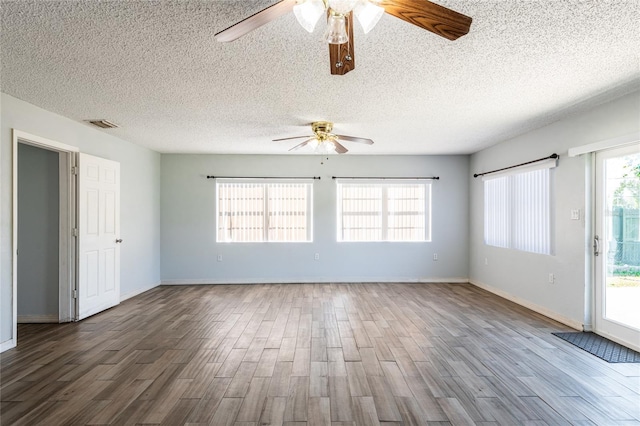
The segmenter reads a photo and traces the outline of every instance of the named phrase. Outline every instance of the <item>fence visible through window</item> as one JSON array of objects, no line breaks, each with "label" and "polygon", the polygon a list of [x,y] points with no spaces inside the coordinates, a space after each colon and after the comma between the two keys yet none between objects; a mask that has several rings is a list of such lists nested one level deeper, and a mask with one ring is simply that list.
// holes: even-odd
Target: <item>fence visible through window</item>
[{"label": "fence visible through window", "polygon": [[311,230],[312,216],[311,206],[312,202],[312,185],[308,183],[272,183],[250,182],[217,182],[217,242],[304,242],[312,240]]},{"label": "fence visible through window", "polygon": [[430,241],[430,213],[431,207],[430,184],[421,182],[401,183],[378,183],[374,182],[360,183],[348,183],[338,182],[337,186],[338,220],[338,241]]}]

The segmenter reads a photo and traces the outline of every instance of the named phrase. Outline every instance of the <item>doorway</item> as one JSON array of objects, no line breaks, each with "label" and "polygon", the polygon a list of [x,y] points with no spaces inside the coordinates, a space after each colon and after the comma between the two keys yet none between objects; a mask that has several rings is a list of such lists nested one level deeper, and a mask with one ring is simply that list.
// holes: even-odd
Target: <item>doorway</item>
[{"label": "doorway", "polygon": [[18,279],[17,287],[18,315],[18,323],[59,323],[59,270],[60,264],[59,243],[60,204],[59,162],[60,153],[31,145],[18,143]]},{"label": "doorway", "polygon": [[640,146],[635,144],[631,146],[596,152],[595,217],[597,255],[595,259],[595,308],[594,325],[597,333],[640,351],[640,271]]},{"label": "doorway", "polygon": [[[12,160],[13,164],[12,207],[13,227],[12,244],[13,249],[12,264],[12,319],[13,327],[11,340],[3,344],[3,351],[17,345],[18,303],[19,296],[28,297],[28,293],[19,293],[18,289],[20,242],[19,198],[20,173],[24,171],[19,168],[19,154],[21,147],[47,151],[49,157],[57,157],[58,163],[58,182],[57,249],[57,276],[47,276],[57,290],[57,312],[51,312],[49,317],[43,320],[59,322],[68,322],[73,320],[76,314],[73,292],[76,287],[76,244],[73,232],[76,226],[76,181],[74,174],[76,167],[76,154],[79,150],[75,147],[13,129],[12,134]],[[55,263],[55,259],[48,260]],[[51,275],[51,269],[47,270]],[[25,257],[30,253],[26,252]]]},{"label": "doorway", "polygon": [[[78,148],[13,129],[12,134],[12,219],[12,320],[13,326],[11,339],[3,342],[0,352],[17,346],[19,253],[19,158],[19,149],[22,144],[50,151],[58,155],[59,165],[58,173],[59,191],[58,242],[58,322],[78,321],[120,303],[120,244],[123,240],[119,237],[120,227],[120,163],[78,152]],[[57,277],[48,277],[54,282]],[[27,266],[31,259],[26,259]]]}]

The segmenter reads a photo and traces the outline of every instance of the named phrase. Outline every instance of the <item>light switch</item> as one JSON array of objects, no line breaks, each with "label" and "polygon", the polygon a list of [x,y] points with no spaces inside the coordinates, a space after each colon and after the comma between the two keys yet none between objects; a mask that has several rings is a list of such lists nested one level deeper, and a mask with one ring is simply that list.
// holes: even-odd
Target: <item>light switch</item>
[{"label": "light switch", "polygon": [[580,209],[572,209],[571,212],[571,220],[580,220]]}]

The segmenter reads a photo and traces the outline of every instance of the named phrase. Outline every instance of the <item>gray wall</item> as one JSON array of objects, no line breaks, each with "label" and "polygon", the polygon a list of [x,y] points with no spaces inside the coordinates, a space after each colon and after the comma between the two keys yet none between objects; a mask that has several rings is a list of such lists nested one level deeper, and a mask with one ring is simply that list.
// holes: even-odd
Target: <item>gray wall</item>
[{"label": "gray wall", "polygon": [[[483,242],[483,184],[481,179],[471,179],[470,188],[471,227],[470,242],[470,278],[472,282],[488,286],[527,304],[534,305],[543,311],[582,325],[585,313],[585,260],[590,251],[586,238],[584,214],[586,208],[585,157],[567,158],[567,150],[571,148],[636,132],[640,129],[640,92],[636,92],[584,112],[575,114],[546,127],[530,132],[474,154],[471,158],[471,172],[475,173],[503,167],[546,156],[554,152],[560,154],[559,165],[554,171],[554,191],[553,195],[555,230],[553,236],[555,243],[555,255],[549,256],[487,246]],[[581,209],[583,220],[577,221],[570,220],[570,209]],[[553,284],[547,283],[549,273],[555,274],[557,281]]]},{"label": "gray wall", "polygon": [[[314,155],[291,156],[177,155],[162,155],[162,278],[165,283],[199,282],[206,283],[340,281],[402,281],[468,279],[468,156],[331,156],[321,164],[322,157]],[[206,179],[209,174],[233,176],[321,176],[322,180],[314,182],[314,234],[312,243],[215,243],[215,181]],[[432,186],[432,241],[419,243],[336,243],[336,197],[334,176],[441,176]],[[439,261],[432,261],[433,253],[438,253]],[[314,253],[319,253],[320,261],[314,261]],[[217,255],[222,255],[222,262],[217,262]]]},{"label": "gray wall", "polygon": [[0,100],[1,123],[0,134],[0,198],[1,202],[0,221],[0,343],[12,338],[11,272],[12,256],[11,238],[12,202],[11,129],[13,128],[79,148],[83,152],[121,162],[121,231],[124,242],[121,249],[121,295],[125,297],[156,285],[160,282],[160,154],[128,142],[82,123],[55,114],[2,93]]},{"label": "gray wall", "polygon": [[[585,158],[566,158],[568,148],[638,131],[640,124],[640,93],[636,92],[612,102],[573,116],[474,154],[470,163],[467,156],[358,157],[354,156],[333,156],[321,166],[318,156],[250,156],[160,155],[79,123],[2,94],[0,127],[0,343],[11,338],[11,127],[79,147],[82,151],[120,162],[122,167],[122,235],[125,241],[122,247],[122,294],[131,294],[164,281],[232,282],[417,280],[469,278],[515,298],[580,323],[584,315],[586,242],[584,221],[569,221],[569,211],[576,208],[585,211]],[[215,183],[205,178],[207,174],[236,175],[320,175],[323,179],[315,184],[314,242],[305,244],[215,244]],[[335,243],[335,194],[331,175],[428,175],[442,176],[433,186],[433,241],[428,243]],[[482,181],[470,178],[471,173],[497,168],[547,155],[552,152],[561,154],[560,165],[555,172],[555,256],[545,256],[483,246],[483,230]],[[549,272],[556,274],[557,284],[547,284]],[[437,263],[431,260],[434,252],[440,254]],[[320,261],[312,260],[315,252],[320,253]],[[218,254],[223,256],[223,262],[215,262]]]},{"label": "gray wall", "polygon": [[58,316],[59,312],[58,298],[59,248],[59,153],[19,143],[18,156],[18,245],[19,249],[18,262],[18,316]]}]

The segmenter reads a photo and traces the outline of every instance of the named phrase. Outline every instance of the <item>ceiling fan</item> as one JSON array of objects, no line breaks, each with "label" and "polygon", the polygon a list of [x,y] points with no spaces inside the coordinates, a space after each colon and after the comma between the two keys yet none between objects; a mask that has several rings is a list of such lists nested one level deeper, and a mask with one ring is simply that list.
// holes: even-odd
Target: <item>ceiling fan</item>
[{"label": "ceiling fan", "polygon": [[312,32],[320,16],[327,15],[327,29],[323,37],[329,44],[331,75],[344,75],[355,68],[353,33],[353,18],[354,14],[367,34],[385,12],[412,24],[446,38],[450,40],[454,40],[468,33],[473,18],[426,0],[282,0],[214,35],[218,42],[230,42],[288,13],[293,11],[298,21],[307,31]]},{"label": "ceiling fan", "polygon": [[347,148],[342,145],[339,141],[345,142],[353,142],[371,145],[374,143],[371,139],[341,135],[331,133],[333,128],[333,123],[325,121],[317,121],[311,123],[313,135],[292,137],[287,138],[275,139],[272,141],[281,141],[308,138],[308,139],[288,150],[294,151],[311,144],[316,152],[321,153],[328,153],[334,150],[339,154],[348,152]]}]

